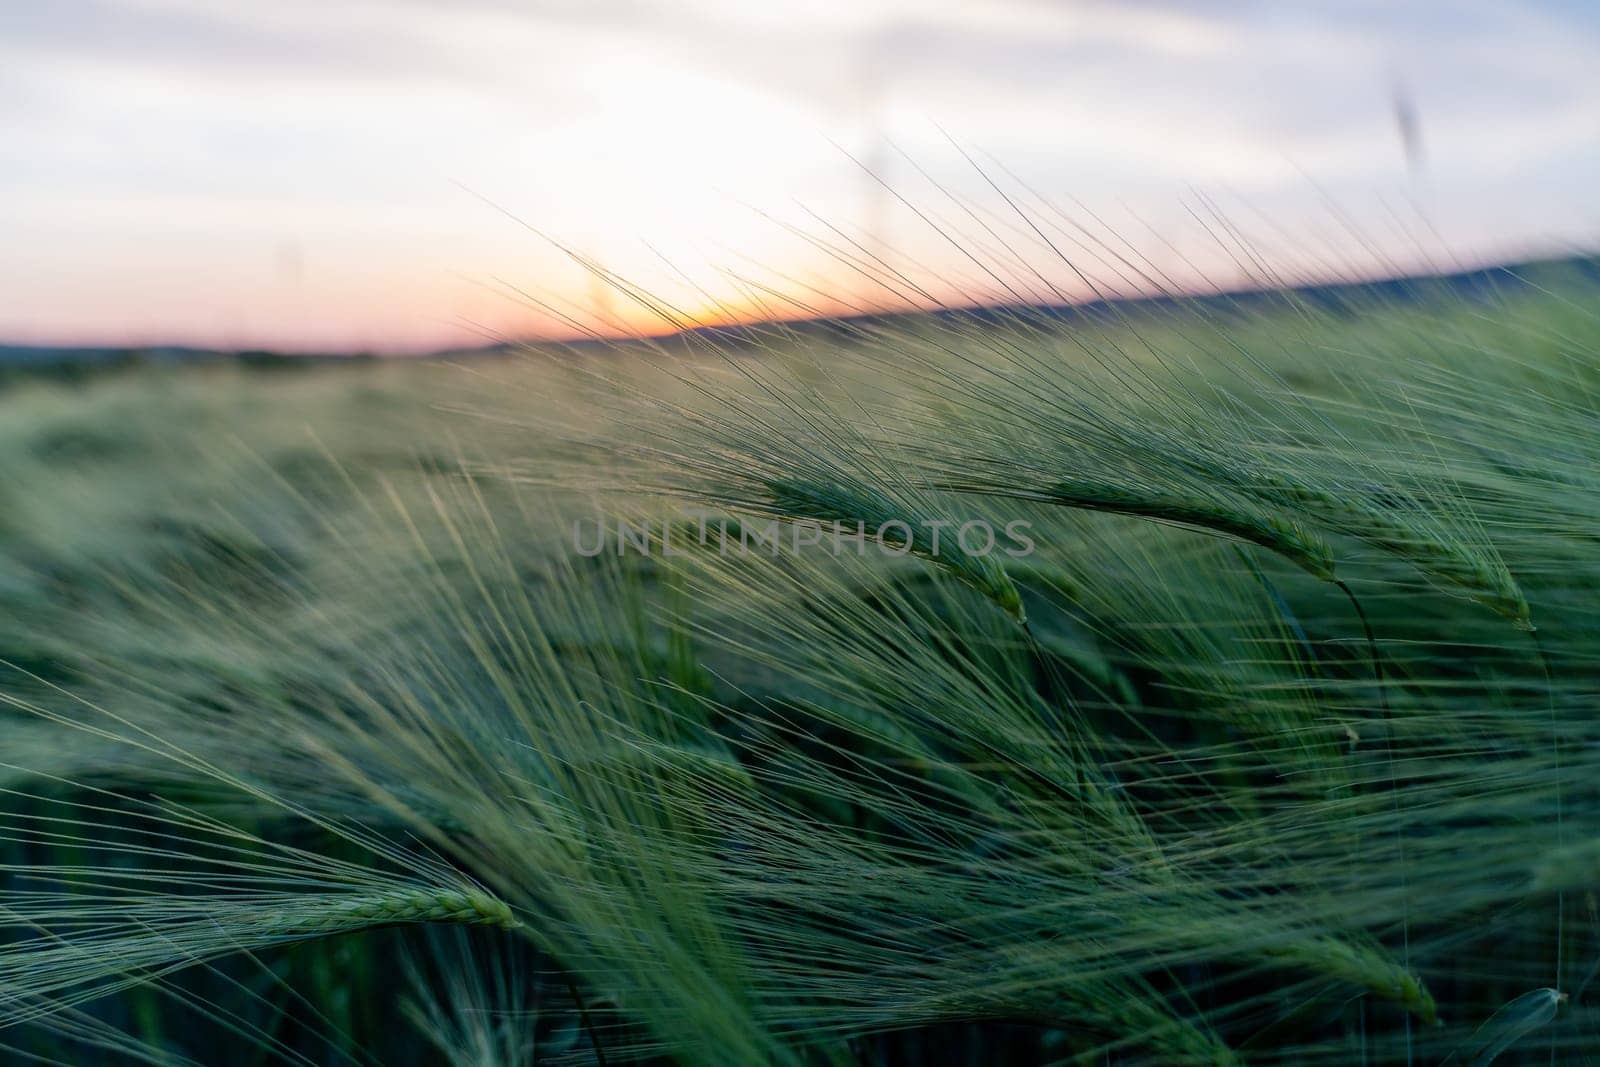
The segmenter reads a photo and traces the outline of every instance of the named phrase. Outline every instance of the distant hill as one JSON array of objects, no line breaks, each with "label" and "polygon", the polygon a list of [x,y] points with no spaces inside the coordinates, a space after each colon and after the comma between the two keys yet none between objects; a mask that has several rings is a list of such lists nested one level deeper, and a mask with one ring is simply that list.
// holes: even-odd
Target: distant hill
[{"label": "distant hill", "polygon": [[[1284,307],[1288,301],[1334,313],[1354,313],[1377,304],[1402,304],[1447,298],[1483,304],[1554,282],[1592,281],[1600,285],[1600,255],[1579,255],[1507,263],[1446,273],[1405,275],[1367,280],[1330,282],[1274,289],[1243,288],[1215,293],[1129,297],[1061,304],[996,305],[785,321],[784,327],[799,334],[848,334],[862,327],[918,318],[976,323],[991,322],[1068,322],[1140,311],[1183,307],[1203,309],[1215,315],[1248,314]],[[708,327],[685,333],[732,342],[756,338],[773,324],[760,324]]]},{"label": "distant hill", "polygon": [[178,346],[142,348],[8,345],[0,344],[0,365],[44,366],[64,363],[103,364],[129,361],[174,362],[227,358],[228,354],[220,351]]},{"label": "distant hill", "polygon": [[[1334,313],[1352,311],[1375,302],[1406,303],[1426,298],[1451,298],[1481,302],[1510,295],[1555,277],[1600,281],[1600,255],[1583,255],[1515,262],[1440,274],[1421,274],[1358,281],[1322,283],[1283,289],[1245,289],[1202,295],[1136,297],[1050,305],[1000,305],[929,311],[911,311],[783,322],[785,330],[822,337],[850,333],[862,327],[922,317],[968,322],[1062,321],[1183,305],[1223,313],[1251,313],[1282,305],[1287,297]],[[290,354],[262,350],[228,351],[182,346],[124,347],[85,347],[0,344],[0,372],[87,372],[124,366],[235,362],[258,367],[286,369],[329,361],[376,358],[369,353]],[[735,343],[758,339],[773,323],[697,328],[682,335]],[[472,349],[435,353],[458,358],[504,354],[520,346],[503,343]],[[579,340],[563,343],[572,349],[609,348],[607,341]]]},{"label": "distant hill", "polygon": [[260,369],[295,369],[334,361],[343,362],[374,359],[370,353],[327,354],[291,354],[262,350],[229,351],[186,346],[102,347],[13,345],[0,344],[0,380],[9,375],[73,377],[116,369],[149,366],[224,364],[242,365]]}]

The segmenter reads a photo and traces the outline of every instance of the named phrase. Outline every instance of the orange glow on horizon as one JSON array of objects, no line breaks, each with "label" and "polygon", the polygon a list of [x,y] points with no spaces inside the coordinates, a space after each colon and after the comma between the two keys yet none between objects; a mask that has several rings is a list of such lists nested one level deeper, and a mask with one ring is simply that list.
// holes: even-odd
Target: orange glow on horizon
[{"label": "orange glow on horizon", "polygon": [[[0,342],[399,352],[461,348],[490,340],[663,332],[674,323],[606,286],[519,220],[705,325],[906,308],[1263,284],[1262,262],[1284,280],[1382,274],[1599,244],[1596,30],[1578,11],[1535,15],[1514,6],[1361,8],[1335,27],[1294,12],[1005,0],[673,1],[649,18],[616,10],[362,0],[332,18],[319,0],[221,6],[202,0],[117,0],[117,33],[98,23],[96,6],[44,5],[0,40],[7,136],[0,150]],[[1392,86],[1401,74],[1408,88],[1407,128],[1396,132]]]}]

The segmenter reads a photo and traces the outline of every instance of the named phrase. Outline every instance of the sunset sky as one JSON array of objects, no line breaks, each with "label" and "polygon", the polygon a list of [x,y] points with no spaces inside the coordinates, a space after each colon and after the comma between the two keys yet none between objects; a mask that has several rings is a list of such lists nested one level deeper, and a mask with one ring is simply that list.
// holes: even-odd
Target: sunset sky
[{"label": "sunset sky", "polygon": [[[874,183],[855,159],[884,174],[899,195],[980,246],[1002,237],[1082,295],[955,146],[967,150],[1013,197],[1064,230],[1093,216],[1181,279],[1237,283],[1242,269],[1201,223],[1215,207],[1286,271],[1371,271],[1587,247],[1600,236],[1600,4],[1527,0],[1431,3],[1009,0],[260,0],[0,0],[0,343],[143,343],[398,351],[474,343],[477,335],[572,334],[573,326],[508,297],[509,284],[585,324],[644,330],[662,325],[591,279],[535,229],[667,298],[698,321],[764,310],[751,294],[779,288],[820,307],[819,288],[848,306],[876,306],[889,298],[787,227],[880,249],[925,273],[935,294],[990,294],[992,278]],[[1396,103],[1414,113],[1420,140],[1408,159]]]}]

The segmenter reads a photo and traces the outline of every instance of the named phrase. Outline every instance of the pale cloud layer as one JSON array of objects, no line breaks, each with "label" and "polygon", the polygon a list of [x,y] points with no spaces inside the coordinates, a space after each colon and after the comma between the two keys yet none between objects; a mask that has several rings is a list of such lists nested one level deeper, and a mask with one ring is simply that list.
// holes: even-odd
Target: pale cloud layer
[{"label": "pale cloud layer", "polygon": [[[1034,258],[1047,252],[946,137],[971,151],[990,175],[1066,234],[1092,213],[1179,276],[1245,281],[1216,230],[1215,205],[1288,271],[1369,270],[1592,245],[1600,234],[1600,15],[1588,3],[1098,2],[931,0],[591,0],[273,0],[0,0],[0,338],[39,341],[178,340],[210,344],[406,348],[463,341],[463,319],[504,334],[555,327],[492,289],[500,278],[584,319],[598,312],[645,324],[541,239],[482,198],[702,316],[721,303],[755,306],[751,279],[798,293],[809,283],[860,307],[885,299],[784,225],[842,240],[884,241],[926,271],[980,296],[995,290],[994,280],[873,184],[846,153],[870,164],[931,218],[1004,259],[1001,239]],[[1397,86],[1421,119],[1422,165],[1408,168],[1394,115]]]}]

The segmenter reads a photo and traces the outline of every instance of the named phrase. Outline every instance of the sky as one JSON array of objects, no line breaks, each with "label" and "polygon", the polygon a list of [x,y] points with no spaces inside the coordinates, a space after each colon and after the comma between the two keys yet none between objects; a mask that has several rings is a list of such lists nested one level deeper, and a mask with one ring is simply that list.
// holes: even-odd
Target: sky
[{"label": "sky", "polygon": [[1286,277],[1390,273],[1597,247],[1600,232],[1600,5],[1574,0],[1309,0],[358,0],[0,0],[0,342],[415,352],[502,338],[661,330],[664,317],[597,278],[584,262],[654,295],[679,323],[893,306],[914,287],[924,302],[1086,296],[1161,286],[1201,289]]}]

